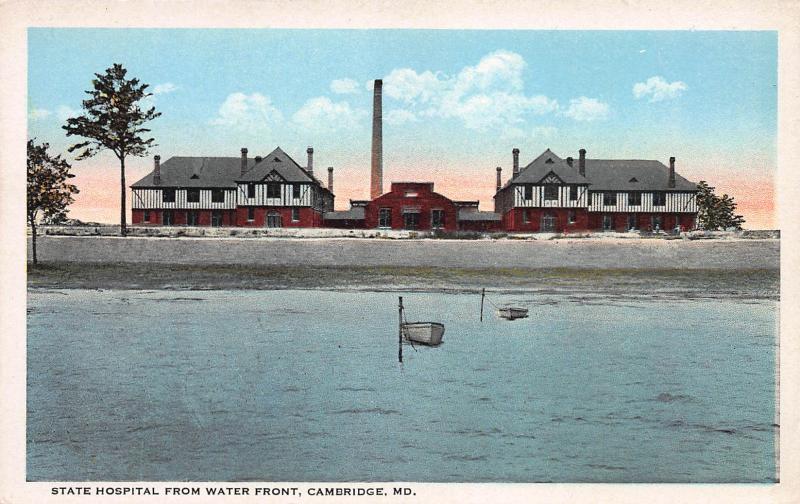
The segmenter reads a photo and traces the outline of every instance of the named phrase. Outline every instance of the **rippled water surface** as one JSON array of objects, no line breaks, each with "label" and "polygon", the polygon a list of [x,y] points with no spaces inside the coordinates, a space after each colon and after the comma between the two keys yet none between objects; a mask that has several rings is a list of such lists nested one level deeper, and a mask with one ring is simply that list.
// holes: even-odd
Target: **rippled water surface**
[{"label": "rippled water surface", "polygon": [[403,292],[410,319],[442,321],[447,328],[440,348],[404,347],[405,364],[397,364],[397,294],[353,291],[117,291],[32,289],[28,301],[28,439],[27,476],[29,480],[147,480],[615,482],[768,482],[776,480],[775,372],[777,301],[765,299],[653,299],[589,297],[554,293],[492,294],[491,301],[528,306],[532,317],[511,322],[498,319],[488,309],[482,324],[478,319],[479,297],[470,293]]}]

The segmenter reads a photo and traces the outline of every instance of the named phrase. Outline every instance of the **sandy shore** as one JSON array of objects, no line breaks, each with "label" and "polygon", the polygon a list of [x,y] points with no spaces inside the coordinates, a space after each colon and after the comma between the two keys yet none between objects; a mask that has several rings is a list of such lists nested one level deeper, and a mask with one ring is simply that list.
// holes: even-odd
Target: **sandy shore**
[{"label": "sandy shore", "polygon": [[[243,239],[231,238],[173,238],[40,236],[37,242],[39,259],[43,262],[84,263],[155,263],[199,266],[206,265],[221,265],[312,267],[412,267],[500,269],[504,268],[535,269],[565,268],[572,269],[634,269],[638,270],[687,269],[778,269],[780,261],[780,240],[774,239],[721,240],[569,239],[538,241],[493,240],[389,240],[352,238],[332,239],[256,238]],[[28,249],[30,261],[30,238]]]}]

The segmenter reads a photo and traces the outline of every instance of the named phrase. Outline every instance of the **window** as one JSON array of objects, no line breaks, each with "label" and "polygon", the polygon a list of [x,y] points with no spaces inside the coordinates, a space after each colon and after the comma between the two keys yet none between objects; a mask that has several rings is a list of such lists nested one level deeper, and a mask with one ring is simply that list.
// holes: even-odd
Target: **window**
[{"label": "window", "polygon": [[254,221],[255,217],[255,208],[253,207],[248,207],[247,210],[247,220],[251,222]]},{"label": "window", "polygon": [[541,222],[541,231],[550,232],[554,232],[556,229],[557,219],[552,213],[548,212],[542,215]]},{"label": "window", "polygon": [[281,194],[280,187],[282,186],[278,183],[267,183],[267,198],[280,198]]},{"label": "window", "polygon": [[299,184],[293,184],[292,195],[293,199],[297,199],[301,197],[301,187],[303,187]]},{"label": "window", "polygon": [[419,223],[419,213],[413,212],[407,212],[403,214],[404,229],[409,230],[414,230],[418,229]]},{"label": "window", "polygon": [[664,206],[666,203],[666,193],[664,192],[654,192],[653,195],[653,205],[656,206]]},{"label": "window", "polygon": [[524,199],[527,200],[532,200],[533,198],[533,188],[531,185],[528,185],[524,186]]},{"label": "window", "polygon": [[254,198],[255,196],[255,184],[253,183],[248,183],[247,186],[247,197],[250,198]]},{"label": "window", "polygon": [[276,212],[272,212],[268,214],[266,223],[268,228],[278,228],[282,227],[282,219],[280,214]]},{"label": "window", "polygon": [[173,187],[172,189],[163,189],[162,192],[162,202],[168,202],[170,203],[175,202],[176,198],[176,191]]},{"label": "window", "polygon": [[391,209],[387,208],[381,208],[379,211],[379,227],[384,228],[391,228],[392,224],[391,213]]},{"label": "window", "polygon": [[612,192],[604,192],[603,195],[603,205],[606,206],[615,206],[616,204],[616,193]]},{"label": "window", "polygon": [[633,230],[637,229],[637,218],[636,214],[629,214],[627,219],[628,223],[627,225],[629,230]]},{"label": "window", "polygon": [[679,232],[682,231],[682,227],[680,221],[680,215],[676,214],[675,216],[674,214],[674,220],[675,224],[674,229]]},{"label": "window", "polygon": [[143,216],[143,218],[144,222],[148,222],[149,224],[151,217],[151,215],[149,210],[145,210]]},{"label": "window", "polygon": [[570,210],[568,213],[568,223],[571,224],[575,224],[576,222],[576,213],[574,210]]},{"label": "window", "polygon": [[613,221],[612,216],[608,214],[604,214],[603,217],[603,230],[605,231],[612,230],[613,226]]},{"label": "window", "polygon": [[641,193],[639,192],[629,192],[628,195],[628,205],[633,206],[640,206],[641,204]]},{"label": "window", "polygon": [[558,200],[559,186],[555,185],[544,185],[544,199],[550,201]]},{"label": "window", "polygon": [[[293,222],[298,222],[300,219],[300,209],[294,206],[291,210],[291,218]],[[297,187],[297,185],[294,186]]]},{"label": "window", "polygon": [[573,185],[569,187],[569,199],[572,201],[578,200],[578,187],[577,185]]},{"label": "window", "polygon": [[162,215],[163,215],[162,220],[163,218],[163,225],[168,226],[170,226],[174,224],[174,220],[173,211],[167,210],[165,210]]},{"label": "window", "polygon": [[223,215],[221,210],[214,210],[212,211],[211,220],[211,225],[217,227],[222,226],[223,222]]},{"label": "window", "polygon": [[408,190],[404,192],[405,197],[413,198],[418,197],[418,192],[413,190]]},{"label": "window", "polygon": [[200,201],[200,189],[187,189],[187,202],[195,202],[195,203]]},{"label": "window", "polygon": [[211,198],[212,202],[217,203],[224,203],[225,199],[225,194],[224,190],[220,189],[212,189],[211,194]]},{"label": "window", "polygon": [[187,214],[187,220],[186,218],[187,225],[194,226],[198,225],[199,223],[199,216],[198,212],[194,211],[188,211]]},{"label": "window", "polygon": [[431,211],[431,229],[440,229],[444,227],[444,211],[440,209],[435,209]]},{"label": "window", "polygon": [[530,219],[528,210],[526,208],[524,211],[523,209],[522,217],[523,223],[530,223]]}]

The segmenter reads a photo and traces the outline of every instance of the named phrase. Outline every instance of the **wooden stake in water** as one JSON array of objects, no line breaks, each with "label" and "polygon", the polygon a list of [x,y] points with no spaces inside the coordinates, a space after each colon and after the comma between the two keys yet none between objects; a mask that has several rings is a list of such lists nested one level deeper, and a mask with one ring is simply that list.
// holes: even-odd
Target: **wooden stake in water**
[{"label": "wooden stake in water", "polygon": [[399,323],[398,327],[399,331],[398,340],[398,358],[400,363],[404,362],[403,361],[402,350],[402,334],[403,312],[403,299],[401,295],[399,298]]},{"label": "wooden stake in water", "polygon": [[483,315],[484,302],[485,294],[485,288],[483,288],[481,293],[481,297],[480,316],[480,320],[482,323]]}]

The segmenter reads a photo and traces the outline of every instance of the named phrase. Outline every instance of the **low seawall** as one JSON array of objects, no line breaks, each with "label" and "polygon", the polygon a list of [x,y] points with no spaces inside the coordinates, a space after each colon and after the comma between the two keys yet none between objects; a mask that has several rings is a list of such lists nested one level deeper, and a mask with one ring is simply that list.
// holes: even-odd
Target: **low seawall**
[{"label": "low seawall", "polygon": [[[337,239],[251,238],[176,238],[40,236],[36,243],[40,262],[106,263],[151,263],[195,265],[218,264],[264,266],[366,267],[518,268],[525,269],[559,268],[599,269],[779,269],[780,243],[778,239],[715,240],[581,239],[531,240],[393,240],[346,238]],[[29,237],[28,256],[31,260]]]}]

